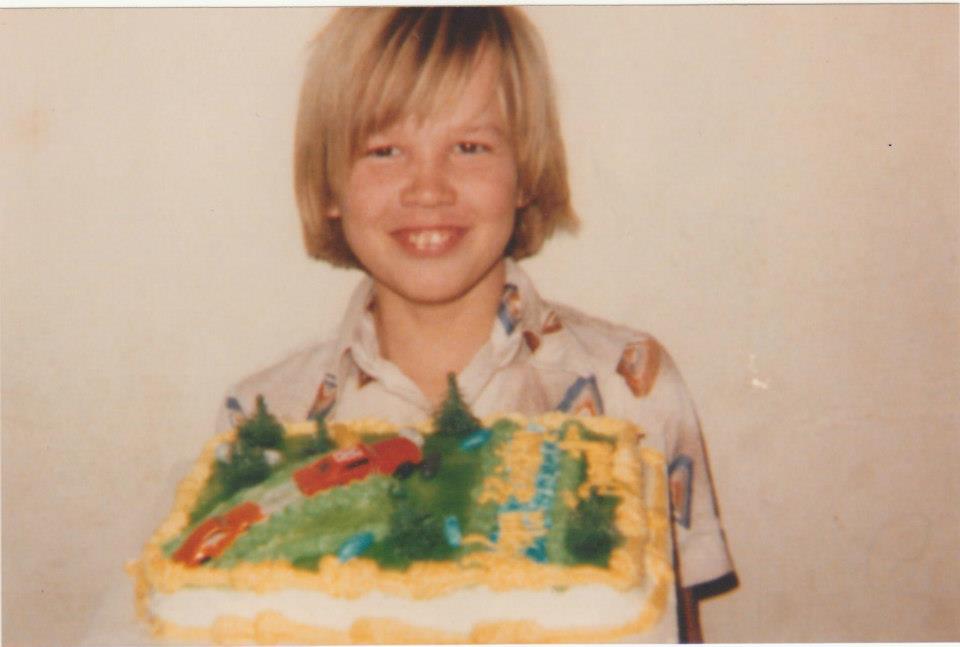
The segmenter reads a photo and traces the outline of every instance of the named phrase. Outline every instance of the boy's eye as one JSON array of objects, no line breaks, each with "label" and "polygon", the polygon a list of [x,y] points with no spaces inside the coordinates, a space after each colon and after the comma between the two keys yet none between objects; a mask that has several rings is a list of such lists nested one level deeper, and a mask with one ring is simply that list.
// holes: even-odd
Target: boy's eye
[{"label": "boy's eye", "polygon": [[372,147],[367,150],[367,155],[371,157],[384,158],[392,157],[398,154],[399,150],[396,146],[386,145],[376,146]]},{"label": "boy's eye", "polygon": [[475,142],[461,142],[456,145],[456,150],[461,153],[468,154],[474,154],[483,152],[489,150],[488,146]]}]

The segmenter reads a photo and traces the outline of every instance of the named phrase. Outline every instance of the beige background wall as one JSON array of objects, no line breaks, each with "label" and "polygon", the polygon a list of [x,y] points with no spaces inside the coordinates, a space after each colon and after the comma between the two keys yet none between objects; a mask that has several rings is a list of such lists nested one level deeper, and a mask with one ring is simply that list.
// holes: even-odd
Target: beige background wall
[{"label": "beige background wall", "polygon": [[[958,399],[960,389],[957,6],[532,8],[554,61],[577,206],[585,223],[579,237],[558,240],[528,266],[544,294],[655,333],[672,350],[699,405],[741,588],[703,605],[705,635],[714,641],[955,640],[960,638]],[[206,10],[57,10],[0,12],[0,203],[2,211],[3,639],[6,645],[146,640],[132,621],[122,563],[133,557],[171,501],[173,485],[209,434],[226,385],[331,329],[357,276],[308,262],[302,252],[290,188],[291,131],[303,46],[327,10]]]}]

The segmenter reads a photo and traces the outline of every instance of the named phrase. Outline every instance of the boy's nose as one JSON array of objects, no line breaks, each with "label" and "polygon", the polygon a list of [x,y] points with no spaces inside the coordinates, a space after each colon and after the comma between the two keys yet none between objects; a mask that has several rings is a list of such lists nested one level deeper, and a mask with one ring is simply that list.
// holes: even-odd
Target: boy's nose
[{"label": "boy's nose", "polygon": [[444,206],[454,203],[456,196],[456,191],[450,182],[442,163],[434,161],[424,161],[415,165],[408,183],[403,188],[401,192],[401,201],[404,206],[416,206],[427,207]]}]

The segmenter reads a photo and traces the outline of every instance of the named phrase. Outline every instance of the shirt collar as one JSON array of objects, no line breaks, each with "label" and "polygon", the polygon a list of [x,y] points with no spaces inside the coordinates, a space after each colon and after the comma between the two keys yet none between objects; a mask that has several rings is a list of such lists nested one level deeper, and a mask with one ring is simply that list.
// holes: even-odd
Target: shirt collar
[{"label": "shirt collar", "polygon": [[[352,293],[345,312],[336,333],[336,360],[341,367],[353,356],[354,362],[360,356],[361,362],[379,357],[379,349],[373,319],[370,310],[374,297],[374,282],[369,276],[365,274]],[[345,376],[341,370],[341,381]]]}]

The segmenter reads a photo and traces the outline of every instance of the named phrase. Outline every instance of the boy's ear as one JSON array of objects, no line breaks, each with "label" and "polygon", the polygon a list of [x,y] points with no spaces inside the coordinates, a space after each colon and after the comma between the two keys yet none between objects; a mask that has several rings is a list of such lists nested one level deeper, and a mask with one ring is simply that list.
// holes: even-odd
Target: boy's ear
[{"label": "boy's ear", "polygon": [[516,208],[519,209],[525,208],[530,202],[525,193],[519,190],[517,194],[516,204]]},{"label": "boy's ear", "polygon": [[334,205],[327,208],[326,212],[326,216],[331,219],[337,219],[341,218],[342,214],[339,205]]}]

